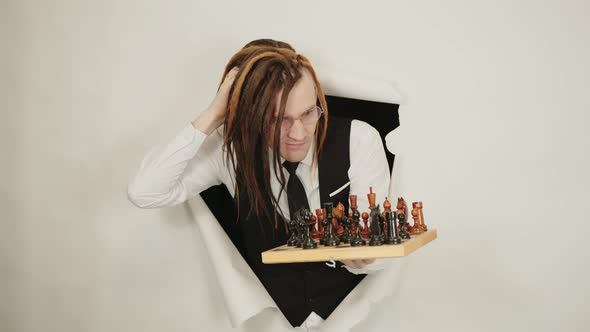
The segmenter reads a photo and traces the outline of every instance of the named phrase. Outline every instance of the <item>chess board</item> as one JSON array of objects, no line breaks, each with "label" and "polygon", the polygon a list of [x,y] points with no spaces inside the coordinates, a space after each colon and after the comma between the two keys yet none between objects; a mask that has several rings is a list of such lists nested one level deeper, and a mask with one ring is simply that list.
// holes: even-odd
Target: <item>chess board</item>
[{"label": "chess board", "polygon": [[266,264],[288,263],[311,262],[321,262],[334,261],[346,259],[362,259],[383,258],[402,257],[408,255],[437,238],[437,229],[432,229],[420,234],[414,235],[409,239],[403,240],[401,244],[393,245],[386,244],[378,246],[363,246],[353,247],[348,244],[341,244],[337,246],[328,246],[318,245],[318,248],[312,249],[304,249],[285,245],[272,249],[266,251],[262,253],[262,262]]}]

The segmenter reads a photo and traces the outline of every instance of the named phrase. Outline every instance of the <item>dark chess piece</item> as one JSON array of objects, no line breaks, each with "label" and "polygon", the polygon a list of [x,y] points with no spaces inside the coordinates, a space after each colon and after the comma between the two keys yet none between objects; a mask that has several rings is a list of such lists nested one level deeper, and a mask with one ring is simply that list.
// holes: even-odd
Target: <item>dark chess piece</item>
[{"label": "dark chess piece", "polygon": [[305,249],[312,249],[317,248],[317,244],[313,239],[311,235],[311,227],[313,226],[312,217],[313,216],[311,212],[307,210],[306,209],[303,213],[303,234],[302,248]]},{"label": "dark chess piece", "polygon": [[355,246],[362,246],[366,245],[366,241],[362,238],[360,230],[360,214],[357,208],[357,195],[350,195],[350,206],[352,210],[352,221],[354,226],[354,230],[352,238],[350,240],[350,245],[354,247]]},{"label": "dark chess piece", "polygon": [[344,230],[341,236],[340,237],[341,242],[345,243],[349,243],[353,235],[352,234],[351,230],[353,222],[352,218],[346,217],[348,216],[343,216],[342,221],[343,227],[344,225]]},{"label": "dark chess piece", "polygon": [[300,248],[301,248],[305,239],[305,228],[304,224],[305,222],[304,217],[306,213],[307,209],[306,208],[302,208],[296,212],[296,219],[295,217],[296,223],[296,231],[297,235],[296,240],[297,238],[296,246]]},{"label": "dark chess piece", "polygon": [[288,224],[288,228],[290,233],[290,237],[287,241],[287,245],[290,246],[297,246],[299,235],[297,231],[297,228],[298,220],[295,219],[299,216],[296,213],[293,217],[292,215],[291,218]]},{"label": "dark chess piece", "polygon": [[[386,197],[384,202],[383,205],[384,211],[383,209],[382,215],[385,220],[387,220],[386,213],[390,211],[391,211],[391,204],[387,197]],[[384,225],[383,230],[384,234],[387,234],[388,230],[388,224],[387,221]]]},{"label": "dark chess piece", "polygon": [[388,232],[385,241],[386,244],[400,244],[402,241],[400,237],[398,236],[397,227],[396,216],[396,212],[391,211],[387,211],[386,214],[387,223],[388,227]]},{"label": "dark chess piece", "polygon": [[381,230],[381,241],[384,241],[385,239],[385,230],[384,232],[385,226],[386,224],[385,219],[381,213],[380,213],[378,217],[379,219],[379,226]]},{"label": "dark chess piece", "polygon": [[379,205],[371,209],[370,217],[371,221],[370,225],[371,233],[369,244],[371,246],[379,246],[383,244],[382,237],[383,236],[381,227],[380,222],[381,215],[379,209]]},{"label": "dark chess piece", "polygon": [[339,238],[338,238],[333,229],[332,221],[333,219],[333,203],[324,203],[325,211],[326,209],[326,214],[327,228],[325,228],[325,233],[327,236],[325,237],[324,244],[326,246],[337,246],[340,242]]},{"label": "dark chess piece", "polygon": [[406,215],[403,213],[399,213],[397,216],[397,217],[399,221],[399,227],[400,231],[399,232],[399,236],[403,239],[410,239],[410,234],[407,230],[408,223],[407,223],[406,219]]},{"label": "dark chess piece", "polygon": [[370,235],[370,230],[368,224],[369,215],[367,212],[363,212],[362,214],[363,228],[361,231],[361,235],[364,239],[368,239]]},{"label": "dark chess piece", "polygon": [[[326,211],[328,210],[324,209],[323,208],[322,221],[323,236],[320,239],[320,244],[325,245],[329,237],[329,230],[332,220],[327,218]],[[324,203],[326,207],[326,204],[330,204],[331,207],[333,203]],[[330,211],[332,211],[332,208],[330,208]]]}]

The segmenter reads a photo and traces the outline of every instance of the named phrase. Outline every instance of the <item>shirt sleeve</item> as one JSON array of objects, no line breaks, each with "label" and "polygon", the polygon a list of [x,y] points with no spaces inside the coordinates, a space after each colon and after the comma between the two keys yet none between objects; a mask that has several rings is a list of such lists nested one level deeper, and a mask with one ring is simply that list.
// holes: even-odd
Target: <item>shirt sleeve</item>
[{"label": "shirt sleeve", "polygon": [[[227,168],[223,168],[221,147],[222,137],[219,129],[208,136],[195,128],[189,123],[171,140],[165,144],[159,145],[151,149],[144,158],[137,172],[128,186],[128,198],[135,205],[142,208],[155,208],[179,204],[195,196],[204,190],[214,185],[222,183],[227,177]],[[233,191],[233,187],[228,189]]]},{"label": "shirt sleeve", "polygon": [[[351,182],[350,189],[350,194],[356,194],[359,211],[368,211],[369,204],[367,195],[370,186],[376,195],[376,203],[382,206],[385,199],[388,195],[390,184],[390,172],[381,137],[376,129],[367,123],[359,120],[353,120],[351,124],[350,145],[350,154],[351,164],[348,174]],[[354,268],[343,265],[346,269],[355,274],[367,274],[376,272],[384,269],[391,264],[397,258],[381,258],[363,268],[359,269]]]}]

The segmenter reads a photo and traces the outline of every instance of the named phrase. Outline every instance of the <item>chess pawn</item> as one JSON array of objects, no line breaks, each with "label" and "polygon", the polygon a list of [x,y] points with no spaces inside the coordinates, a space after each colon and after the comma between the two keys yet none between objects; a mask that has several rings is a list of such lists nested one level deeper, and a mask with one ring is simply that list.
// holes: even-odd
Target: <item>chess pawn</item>
[{"label": "chess pawn", "polygon": [[403,239],[410,239],[410,234],[407,230],[407,226],[408,224],[406,221],[406,215],[402,213],[401,213],[397,215],[397,217],[399,221],[399,236]]},{"label": "chess pawn", "polygon": [[370,234],[370,232],[368,224],[369,215],[367,212],[363,212],[362,214],[363,228],[361,231],[361,236],[366,239],[369,238]]},{"label": "chess pawn", "polygon": [[325,229],[325,232],[326,236],[324,241],[324,245],[327,246],[337,246],[340,242],[339,238],[338,238],[334,232],[332,225],[333,215],[333,203],[325,203],[324,205],[326,212],[326,219],[327,229]]},{"label": "chess pawn", "polygon": [[423,205],[422,201],[418,201],[417,203],[416,201],[416,206],[418,209],[419,215],[420,225],[423,231],[425,232],[428,230],[426,225],[424,221],[423,212]]},{"label": "chess pawn", "polygon": [[[356,206],[355,206],[352,213],[352,219],[355,230],[354,230],[352,238],[350,240],[350,245],[354,247],[357,246],[362,246],[366,245],[366,241],[362,238],[359,225],[360,221],[360,214],[356,208]],[[368,214],[367,217],[368,219]]]},{"label": "chess pawn", "polygon": [[388,226],[388,232],[385,241],[386,244],[399,244],[402,242],[400,237],[398,236],[397,231],[396,213],[392,211],[387,211],[386,214],[386,218]]},{"label": "chess pawn", "polygon": [[312,220],[312,215],[310,211],[306,210],[305,211],[303,215],[303,221],[304,235],[302,243],[302,248],[305,249],[310,249],[317,248],[317,244],[313,239],[311,236],[310,229],[311,231],[311,226],[313,225]]},{"label": "chess pawn", "polygon": [[413,203],[413,208],[411,212],[413,220],[414,220],[414,225],[411,227],[410,232],[413,235],[421,234],[423,232],[421,226],[420,228],[419,212],[417,207],[415,207],[415,203]]}]

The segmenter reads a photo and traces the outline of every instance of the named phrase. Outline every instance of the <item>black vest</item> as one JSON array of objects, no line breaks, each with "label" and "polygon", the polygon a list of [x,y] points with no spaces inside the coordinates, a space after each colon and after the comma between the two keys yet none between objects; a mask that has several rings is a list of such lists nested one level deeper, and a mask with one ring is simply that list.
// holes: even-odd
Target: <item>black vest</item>
[{"label": "black vest", "polygon": [[[340,303],[365,276],[352,274],[338,262],[334,269],[323,263],[262,264],[261,252],[286,244],[287,236],[284,223],[279,222],[279,228],[274,230],[270,221],[244,218],[248,212],[246,208],[250,206],[245,194],[240,196],[239,211],[240,220],[231,233],[232,240],[249,265],[260,280],[281,311],[293,327],[300,326],[313,310],[325,320]],[[335,207],[338,202],[343,203],[347,212],[349,207],[349,188],[330,198],[328,195],[349,181],[348,172],[350,165],[350,136],[351,120],[331,117],[322,154],[319,157],[319,183],[321,203],[333,202]]]}]

